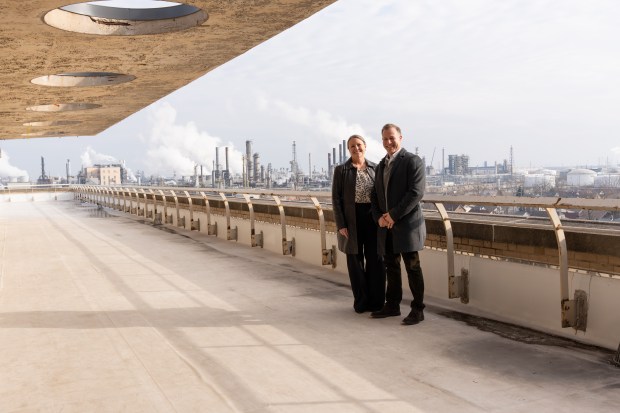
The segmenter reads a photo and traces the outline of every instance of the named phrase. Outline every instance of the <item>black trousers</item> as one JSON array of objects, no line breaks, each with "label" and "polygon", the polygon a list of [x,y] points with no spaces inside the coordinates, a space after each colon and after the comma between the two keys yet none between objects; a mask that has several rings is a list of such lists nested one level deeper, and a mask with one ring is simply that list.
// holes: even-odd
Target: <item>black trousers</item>
[{"label": "black trousers", "polygon": [[370,210],[370,204],[364,204],[356,203],[356,225],[358,254],[347,254],[347,266],[354,299],[354,309],[358,312],[380,310],[385,302],[385,285],[386,281],[385,270],[382,259],[377,253],[377,228],[372,218]]},{"label": "black trousers", "polygon": [[401,258],[402,257],[406,270],[408,278],[408,283],[413,296],[413,300],[410,308],[420,310],[424,309],[424,280],[420,262],[419,254],[417,251],[398,253],[393,253],[393,248],[392,231],[388,229],[386,241],[386,253],[383,258],[385,263],[387,280],[386,303],[387,306],[398,307],[402,299]]}]

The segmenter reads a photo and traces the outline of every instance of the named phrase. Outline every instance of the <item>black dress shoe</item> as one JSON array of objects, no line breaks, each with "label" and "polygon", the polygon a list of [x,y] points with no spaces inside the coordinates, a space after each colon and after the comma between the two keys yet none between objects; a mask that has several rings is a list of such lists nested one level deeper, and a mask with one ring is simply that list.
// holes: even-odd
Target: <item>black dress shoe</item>
[{"label": "black dress shoe", "polygon": [[401,315],[400,308],[398,307],[389,306],[385,305],[381,310],[375,311],[371,313],[371,318],[383,318],[395,316],[399,316]]},{"label": "black dress shoe", "polygon": [[412,309],[408,316],[407,316],[402,320],[402,324],[405,325],[414,325],[419,323],[424,320],[424,315],[423,310]]}]

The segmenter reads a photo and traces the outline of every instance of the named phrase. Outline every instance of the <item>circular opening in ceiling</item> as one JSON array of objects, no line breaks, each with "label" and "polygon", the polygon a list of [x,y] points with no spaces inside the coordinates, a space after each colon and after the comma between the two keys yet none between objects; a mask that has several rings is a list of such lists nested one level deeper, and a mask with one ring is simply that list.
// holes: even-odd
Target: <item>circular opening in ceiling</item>
[{"label": "circular opening in ceiling", "polygon": [[207,20],[208,16],[206,12],[194,6],[184,4],[155,0],[132,0],[132,2],[108,0],[79,3],[61,7],[50,11],[44,17],[44,21],[50,26],[64,30],[81,33],[103,35],[140,35],[164,33],[178,31],[197,26]]},{"label": "circular opening in ceiling", "polygon": [[26,110],[38,112],[56,112],[73,111],[82,110],[93,109],[101,107],[101,104],[82,103],[66,103],[64,104],[58,104],[40,105],[27,107]]},{"label": "circular opening in ceiling", "polygon": [[45,126],[54,126],[73,125],[81,123],[81,121],[63,120],[59,120],[61,121],[40,121],[23,123],[23,126],[32,126],[36,127]]},{"label": "circular opening in ceiling", "polygon": [[44,86],[65,87],[83,87],[96,86],[113,85],[128,82],[134,80],[136,76],[115,73],[103,72],[78,72],[74,73],[64,73],[52,75],[42,76],[31,80],[31,83]]}]

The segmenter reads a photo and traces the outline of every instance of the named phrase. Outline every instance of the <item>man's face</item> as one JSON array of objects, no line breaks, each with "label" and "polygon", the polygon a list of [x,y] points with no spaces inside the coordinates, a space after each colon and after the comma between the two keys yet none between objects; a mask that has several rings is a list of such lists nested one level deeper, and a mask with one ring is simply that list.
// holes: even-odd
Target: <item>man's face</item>
[{"label": "man's face", "polygon": [[387,154],[391,156],[401,148],[402,135],[394,128],[392,127],[387,129],[382,132],[382,137],[383,145],[386,150]]}]

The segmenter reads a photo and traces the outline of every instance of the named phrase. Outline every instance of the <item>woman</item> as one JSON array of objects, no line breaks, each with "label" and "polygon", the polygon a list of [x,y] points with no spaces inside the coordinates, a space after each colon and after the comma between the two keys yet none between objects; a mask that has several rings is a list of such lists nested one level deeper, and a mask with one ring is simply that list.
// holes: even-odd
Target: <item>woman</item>
[{"label": "woman", "polygon": [[334,171],[332,189],[332,200],[334,215],[338,231],[338,248],[347,255],[347,266],[354,299],[354,309],[358,314],[367,311],[376,311],[382,308],[385,300],[385,271],[382,260],[377,253],[377,227],[371,216],[371,193],[374,186],[375,170],[376,164],[365,159],[366,145],[364,138],[359,135],[352,135],[347,142],[347,147],[351,156],[345,163],[336,167]]}]

